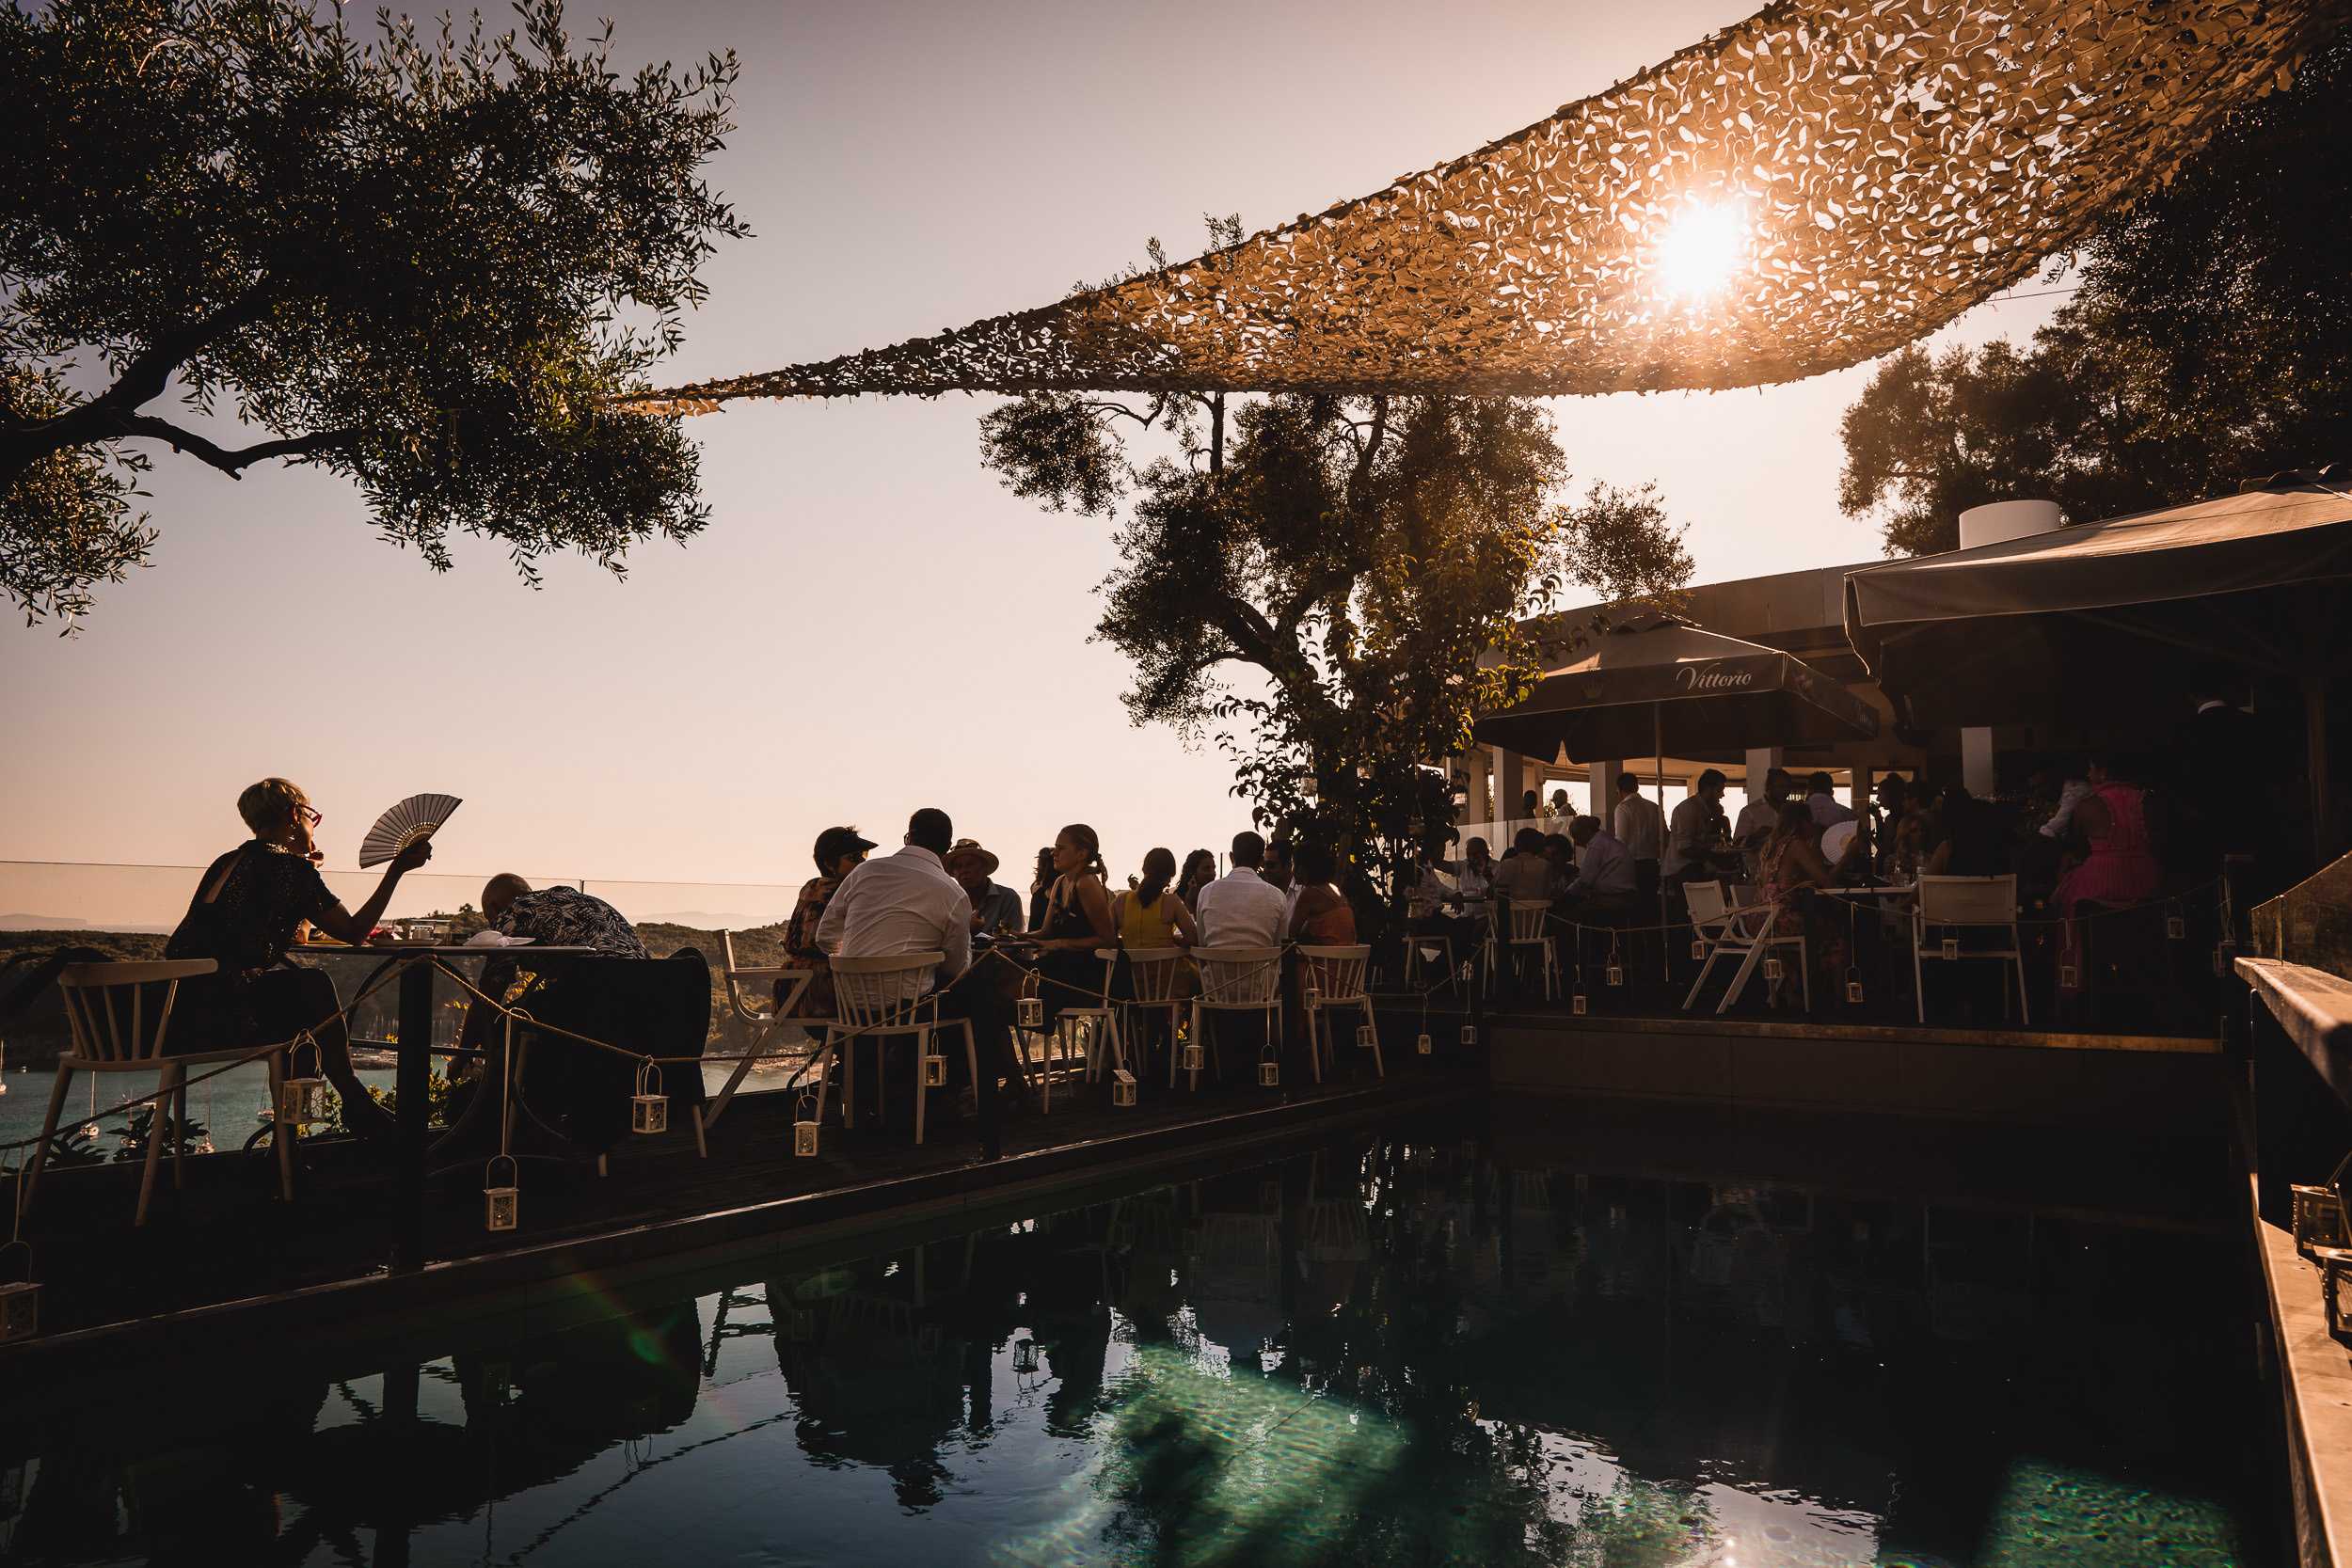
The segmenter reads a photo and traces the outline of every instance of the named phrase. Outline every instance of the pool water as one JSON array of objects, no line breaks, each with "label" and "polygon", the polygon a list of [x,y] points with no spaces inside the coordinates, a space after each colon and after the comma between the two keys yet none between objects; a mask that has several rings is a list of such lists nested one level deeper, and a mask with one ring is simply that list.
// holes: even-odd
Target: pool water
[{"label": "pool water", "polygon": [[1502,1166],[1473,1123],[1405,1127],[966,1231],[891,1236],[658,1287],[596,1291],[536,1323],[490,1321],[165,1370],[108,1352],[72,1398],[0,1409],[0,1562],[332,1564],[1372,1564],[1787,1565],[2268,1564],[2280,1560],[2262,1398],[2230,1239],[1712,1180],[1666,1180],[1579,1169],[1574,1157]]}]

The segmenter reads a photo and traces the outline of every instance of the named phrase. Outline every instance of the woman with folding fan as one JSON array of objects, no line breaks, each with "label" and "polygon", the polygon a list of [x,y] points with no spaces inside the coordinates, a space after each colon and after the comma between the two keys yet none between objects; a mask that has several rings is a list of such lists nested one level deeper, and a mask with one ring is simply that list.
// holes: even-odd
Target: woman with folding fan
[{"label": "woman with folding fan", "polygon": [[344,1126],[373,1135],[389,1132],[393,1119],[374,1104],[351,1068],[346,1032],[333,981],[321,971],[283,965],[286,950],[305,920],[340,941],[363,944],[387,908],[402,876],[431,859],[429,835],[395,852],[377,890],[358,911],[347,911],[321,877],[311,830],[322,818],[298,785],[272,777],[246,789],[237,809],[255,836],[207,867],[189,910],[166,946],[167,958],[214,958],[217,972],[181,983],[173,1022],[175,1038],[196,1036],[222,1049],[287,1041],[307,1030],[318,1043],[321,1068],[342,1096]]}]

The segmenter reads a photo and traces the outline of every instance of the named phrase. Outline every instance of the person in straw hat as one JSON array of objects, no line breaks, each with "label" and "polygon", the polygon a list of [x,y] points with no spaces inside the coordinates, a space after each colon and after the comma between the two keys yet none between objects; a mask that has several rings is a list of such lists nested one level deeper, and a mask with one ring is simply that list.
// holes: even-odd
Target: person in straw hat
[{"label": "person in straw hat", "polygon": [[1025,926],[1023,901],[1018,890],[993,883],[991,878],[1000,863],[998,857],[969,837],[956,841],[943,860],[945,869],[961,884],[970,898],[974,932],[987,935],[1003,929],[1021,930]]}]

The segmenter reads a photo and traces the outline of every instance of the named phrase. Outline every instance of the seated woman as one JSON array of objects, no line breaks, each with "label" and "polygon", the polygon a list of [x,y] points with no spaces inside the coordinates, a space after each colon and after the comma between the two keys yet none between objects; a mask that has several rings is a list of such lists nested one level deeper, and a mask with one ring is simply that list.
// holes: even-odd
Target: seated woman
[{"label": "seated woman", "polygon": [[1040,951],[1039,969],[1046,1026],[1050,1029],[1063,1007],[1099,1006],[1104,988],[1103,967],[1094,951],[1117,945],[1117,930],[1104,879],[1105,873],[1094,830],[1084,824],[1073,824],[1062,829],[1052,848],[1056,879],[1049,891],[1043,919],[1031,938]]},{"label": "seated woman", "polygon": [[[2060,959],[2061,995],[2078,994],[2088,978],[2083,964],[2077,911],[2085,905],[2122,909],[2152,899],[2163,891],[2164,875],[2149,841],[2145,789],[2125,780],[2138,770],[2130,761],[2114,755],[2094,756],[2087,771],[2091,792],[2075,805],[2072,819],[2088,839],[2089,856],[2062,875],[2050,900],[2063,921]],[[2064,984],[2068,968],[2074,971],[2074,985]]]},{"label": "seated woman", "polygon": [[[820,875],[803,886],[785,933],[782,966],[816,972],[785,1017],[828,1018],[834,1015],[834,1000],[828,953],[817,942],[818,930],[833,895],[848,873],[866,859],[874,843],[860,836],[854,827],[831,827],[818,834],[812,854]],[[775,1000],[782,1005],[795,980],[779,978],[775,986]]]},{"label": "seated woman", "polygon": [[[1198,942],[1198,926],[1190,907],[1168,884],[1176,870],[1171,850],[1155,847],[1143,858],[1140,883],[1135,890],[1119,892],[1112,903],[1120,947],[1129,953],[1190,947]],[[1171,973],[1165,974],[1165,997],[1153,997],[1154,1002],[1185,1002],[1200,992],[1200,970],[1197,962],[1188,957],[1174,960]],[[1141,1009],[1140,1025],[1147,1033],[1137,1045],[1144,1045],[1163,1024],[1173,1025],[1167,1008],[1155,1006]]]},{"label": "seated woman", "polygon": [[1847,924],[1842,915],[1808,891],[1834,886],[1836,874],[1821,859],[1818,847],[1822,830],[1804,802],[1792,800],[1781,808],[1779,816],[1759,855],[1757,903],[1774,908],[1766,930],[1776,937],[1804,935],[1816,974],[1835,1006],[1842,1003],[1843,988],[1836,983],[1847,964]]},{"label": "seated woman", "polygon": [[430,839],[421,839],[395,854],[374,894],[356,912],[347,911],[323,880],[311,830],[322,818],[298,785],[272,777],[244,790],[236,807],[254,838],[213,862],[200,879],[189,910],[165,946],[167,959],[212,958],[217,972],[181,983],[177,995],[174,1036],[216,1050],[285,1041],[307,1030],[317,1042],[321,1068],[342,1097],[345,1127],[373,1136],[389,1133],[394,1123],[360,1085],[349,1060],[348,1033],[332,979],[317,970],[284,965],[286,951],[305,920],[339,941],[362,945],[385,911],[402,876],[431,859]]},{"label": "seated woman", "polygon": [[[1343,947],[1358,945],[1354,912],[1336,884],[1336,857],[1328,847],[1311,841],[1298,845],[1293,855],[1299,884],[1286,931],[1290,941],[1302,946]],[[1296,971],[1300,999],[1309,990],[1332,990],[1335,967],[1327,960],[1302,958]]]},{"label": "seated woman", "polygon": [[1200,891],[1219,877],[1216,856],[1210,850],[1200,848],[1188,853],[1174,890],[1188,910],[1197,911]]}]

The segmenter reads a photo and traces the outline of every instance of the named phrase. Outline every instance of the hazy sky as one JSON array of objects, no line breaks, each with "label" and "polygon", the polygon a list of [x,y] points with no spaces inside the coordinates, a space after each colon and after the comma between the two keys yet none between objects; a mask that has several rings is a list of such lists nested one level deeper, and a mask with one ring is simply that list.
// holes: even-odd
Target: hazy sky
[{"label": "hazy sky", "polygon": [[[1122,660],[1089,639],[1113,553],[1104,523],[1040,514],[978,466],[976,421],[993,398],[741,404],[691,421],[714,521],[690,546],[643,546],[625,583],[573,560],[550,562],[541,591],[523,588],[498,550],[461,539],[446,576],[375,538],[350,486],[312,471],[260,470],[240,483],[162,451],[151,504],[163,534],[151,569],[103,594],[78,638],[8,628],[0,859],[198,863],[239,839],[233,797],[261,775],[293,776],[319,801],[330,867],[350,867],[365,825],[401,795],[435,789],[468,800],[442,836],[436,870],[550,869],[621,879],[799,883],[818,828],[850,820],[894,847],[911,809],[937,803],[1017,867],[1065,821],[1090,821],[1121,875],[1152,845],[1217,847],[1247,820],[1223,757],[1125,722]],[[1137,260],[1152,234],[1182,257],[1202,248],[1201,213],[1237,213],[1252,231],[1362,193],[1529,123],[1740,18],[1741,5],[1203,3],[1183,8],[1058,4],[630,4],[616,8],[618,65],[733,47],[744,60],[736,134],[711,173],[757,237],[722,246],[671,381],[754,372],[889,342],[1044,302]],[[1867,379],[1867,367],[1762,392],[1555,402],[1574,483],[1659,482],[1708,581],[1874,557],[1876,530],[1836,513],[1837,418]],[[2057,299],[1986,306],[1942,336],[1972,342],[2030,333]]]}]

